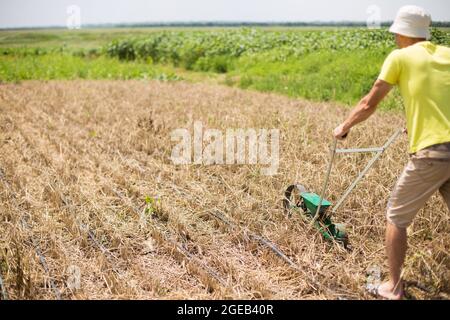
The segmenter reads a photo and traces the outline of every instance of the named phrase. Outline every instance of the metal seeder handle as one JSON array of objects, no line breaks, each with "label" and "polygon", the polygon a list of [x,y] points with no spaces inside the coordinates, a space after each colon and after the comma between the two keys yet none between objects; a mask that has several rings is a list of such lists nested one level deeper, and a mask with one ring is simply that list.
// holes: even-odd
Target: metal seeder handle
[{"label": "metal seeder handle", "polygon": [[334,137],[333,145],[331,151],[331,158],[329,162],[326,175],[325,180],[319,200],[319,204],[316,212],[313,219],[313,224],[318,217],[322,205],[322,201],[324,198],[330,175],[336,152],[337,143],[337,139],[335,138]]},{"label": "metal seeder handle", "polygon": [[358,182],[362,179],[375,162],[384,152],[398,137],[405,129],[399,129],[392,135],[382,147],[376,148],[350,149],[336,149],[337,145],[337,139],[334,139],[333,144],[331,151],[331,158],[329,163],[325,180],[323,188],[320,196],[319,205],[313,220],[314,222],[317,218],[322,204],[322,200],[324,199],[326,190],[328,184],[332,166],[336,153],[347,153],[370,152],[376,152],[375,156],[373,157],[350,186],[347,189],[330,212],[335,213],[350,193],[355,187]]}]

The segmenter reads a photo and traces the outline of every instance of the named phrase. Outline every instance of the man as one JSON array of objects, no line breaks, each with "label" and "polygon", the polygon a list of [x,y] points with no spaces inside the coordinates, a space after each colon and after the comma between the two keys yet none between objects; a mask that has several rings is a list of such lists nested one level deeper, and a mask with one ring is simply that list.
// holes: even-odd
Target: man
[{"label": "man", "polygon": [[406,230],[415,216],[432,194],[439,190],[450,210],[450,48],[429,43],[431,18],[422,8],[415,6],[405,6],[400,9],[390,30],[395,36],[398,49],[394,50],[385,61],[380,74],[369,94],[362,99],[345,121],[334,130],[334,138],[343,139],[353,126],[369,118],[374,112],[378,104],[389,92],[394,85],[398,85],[404,101],[409,142],[410,159],[394,188],[387,206],[386,248],[389,267],[389,280],[379,286],[378,291],[379,296],[389,299],[402,299],[404,294],[401,273],[407,246],[407,235]]}]

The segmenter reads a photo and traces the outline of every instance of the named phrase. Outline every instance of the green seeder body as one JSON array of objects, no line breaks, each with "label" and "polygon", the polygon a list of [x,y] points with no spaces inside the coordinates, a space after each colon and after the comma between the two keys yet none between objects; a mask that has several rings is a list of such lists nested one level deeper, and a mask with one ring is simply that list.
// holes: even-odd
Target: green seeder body
[{"label": "green seeder body", "polygon": [[[319,216],[314,223],[315,226],[327,240],[334,240],[345,243],[347,242],[348,237],[344,227],[342,224],[336,224],[332,223],[331,218],[326,215],[326,212],[332,204],[328,201],[326,199],[322,199],[322,203],[320,207]],[[299,194],[303,198],[304,205],[306,208],[306,214],[309,218],[314,219],[316,213],[319,206],[320,196],[314,193],[303,192]]]}]

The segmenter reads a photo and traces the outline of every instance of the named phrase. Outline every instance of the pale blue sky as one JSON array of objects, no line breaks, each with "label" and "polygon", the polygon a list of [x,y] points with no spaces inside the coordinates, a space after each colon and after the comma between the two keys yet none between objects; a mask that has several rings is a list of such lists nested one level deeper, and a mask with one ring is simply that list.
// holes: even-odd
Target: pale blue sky
[{"label": "pale blue sky", "polygon": [[450,0],[298,0],[0,0],[0,28],[11,27],[47,26],[54,25],[65,26],[68,18],[67,7],[71,5],[78,5],[81,10],[81,24],[152,22],[183,21],[333,21],[351,20],[364,21],[369,17],[366,9],[372,5],[377,5],[381,11],[381,20],[393,20],[397,10],[401,5],[412,4],[419,5],[427,9],[435,21],[450,21]]}]

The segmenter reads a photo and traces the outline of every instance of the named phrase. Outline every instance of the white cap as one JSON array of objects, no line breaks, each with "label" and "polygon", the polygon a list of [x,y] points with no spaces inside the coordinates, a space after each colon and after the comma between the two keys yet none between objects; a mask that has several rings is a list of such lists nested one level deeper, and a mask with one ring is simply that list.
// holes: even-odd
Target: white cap
[{"label": "white cap", "polygon": [[400,8],[393,24],[389,30],[390,32],[413,38],[421,38],[430,39],[431,37],[429,28],[431,24],[431,15],[422,8],[417,6],[412,5],[408,5]]}]

